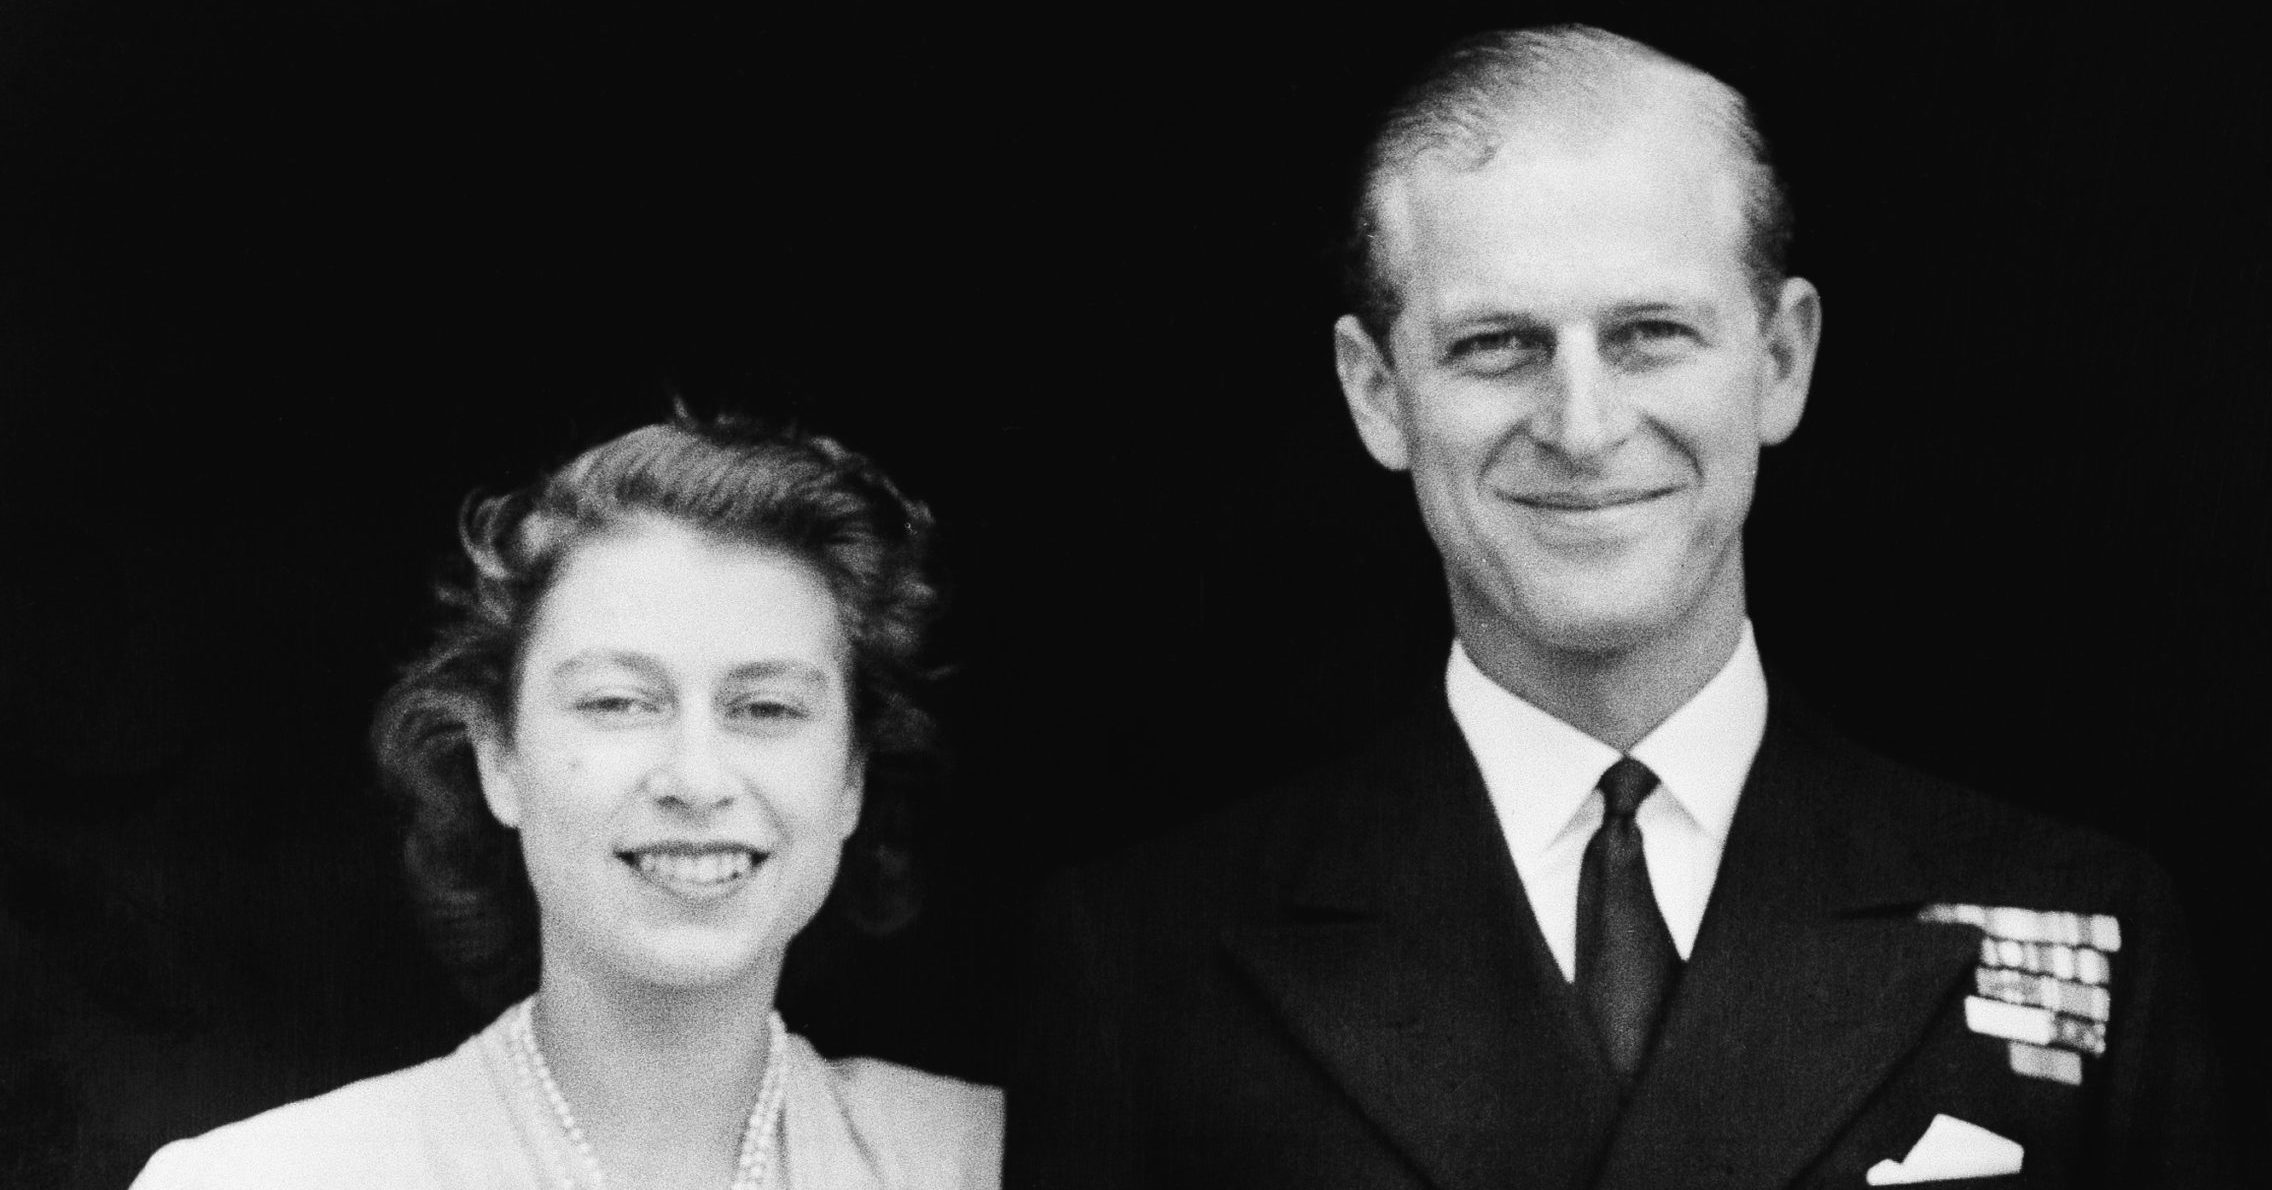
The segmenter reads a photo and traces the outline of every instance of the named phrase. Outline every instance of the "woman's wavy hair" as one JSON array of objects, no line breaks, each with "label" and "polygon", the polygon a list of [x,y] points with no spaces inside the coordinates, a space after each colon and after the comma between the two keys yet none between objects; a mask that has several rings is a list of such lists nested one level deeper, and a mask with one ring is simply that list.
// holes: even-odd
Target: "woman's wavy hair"
[{"label": "woman's wavy hair", "polygon": [[471,745],[475,731],[513,731],[515,685],[529,628],[561,565],[579,544],[641,521],[668,520],[715,539],[778,550],[811,566],[831,590],[850,649],[853,738],[868,767],[865,804],[835,886],[809,934],[885,933],[905,923],[915,908],[907,792],[932,769],[935,725],[914,697],[929,678],[924,645],[941,600],[929,566],[933,522],[925,506],[908,498],[869,460],[822,435],[730,418],[702,421],[680,408],[669,423],[646,426],[594,447],[536,484],[500,497],[468,499],[460,517],[461,573],[437,584],[445,619],[432,645],[402,673],[378,706],[371,738],[383,781],[405,810],[403,856],[414,903],[431,944],[476,1006],[493,1009],[533,991],[538,971],[537,913],[516,835],[493,819],[482,796]]}]

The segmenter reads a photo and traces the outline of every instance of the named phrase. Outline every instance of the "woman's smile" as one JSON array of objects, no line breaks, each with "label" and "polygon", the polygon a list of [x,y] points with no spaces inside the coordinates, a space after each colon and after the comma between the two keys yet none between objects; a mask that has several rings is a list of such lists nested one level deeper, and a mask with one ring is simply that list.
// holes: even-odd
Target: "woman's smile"
[{"label": "woman's smile", "polygon": [[621,852],[616,856],[638,877],[678,897],[695,902],[719,901],[740,891],[768,857],[769,853],[736,845],[705,845],[674,843]]}]

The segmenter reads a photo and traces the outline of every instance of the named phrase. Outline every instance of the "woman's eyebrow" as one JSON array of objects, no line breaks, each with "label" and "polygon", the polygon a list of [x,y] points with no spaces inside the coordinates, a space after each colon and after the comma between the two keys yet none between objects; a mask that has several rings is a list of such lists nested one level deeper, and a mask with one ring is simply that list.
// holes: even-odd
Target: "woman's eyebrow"
[{"label": "woman's eyebrow", "polygon": [[818,685],[827,684],[827,673],[823,668],[804,661],[785,658],[750,662],[736,667],[727,673],[728,681],[744,681],[786,679]]},{"label": "woman's eyebrow", "polygon": [[661,677],[664,668],[652,658],[644,654],[625,650],[588,650],[569,657],[553,668],[555,677],[571,677],[588,670],[606,668],[619,668],[631,670],[645,677]]}]

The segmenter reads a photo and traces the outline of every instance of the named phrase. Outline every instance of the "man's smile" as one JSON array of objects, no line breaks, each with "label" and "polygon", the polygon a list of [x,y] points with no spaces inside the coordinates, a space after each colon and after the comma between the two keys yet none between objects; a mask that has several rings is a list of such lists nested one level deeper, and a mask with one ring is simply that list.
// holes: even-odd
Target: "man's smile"
[{"label": "man's smile", "polygon": [[1532,524],[1552,534],[1579,533],[1585,540],[1639,526],[1655,519],[1659,512],[1672,506],[1671,498],[1681,490],[1680,485],[1626,485],[1610,487],[1526,488],[1502,492],[1500,498],[1517,506]]},{"label": "man's smile", "polygon": [[1549,512],[1566,513],[1582,513],[1631,507],[1648,503],[1670,494],[1676,489],[1672,487],[1623,487],[1597,490],[1536,490],[1513,493],[1508,498],[1524,506]]}]

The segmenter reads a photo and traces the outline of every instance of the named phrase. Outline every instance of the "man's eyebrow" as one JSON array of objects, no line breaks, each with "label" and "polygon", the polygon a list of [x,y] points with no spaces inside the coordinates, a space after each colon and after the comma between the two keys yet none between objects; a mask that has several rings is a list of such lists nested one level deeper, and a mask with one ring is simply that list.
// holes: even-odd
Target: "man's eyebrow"
[{"label": "man's eyebrow", "polygon": [[1446,332],[1456,334],[1482,326],[1545,330],[1551,329],[1551,322],[1533,313],[1509,308],[1502,304],[1485,299],[1466,303],[1456,303],[1447,307],[1437,322]]},{"label": "man's eyebrow", "polygon": [[1617,318],[1627,318],[1656,314],[1676,314],[1695,319],[1708,318],[1711,313],[1710,303],[1700,299],[1675,299],[1668,300],[1648,300],[1619,303],[1609,308],[1610,315]]},{"label": "man's eyebrow", "polygon": [[[1552,329],[1553,320],[1532,312],[1509,308],[1488,298],[1449,304],[1438,319],[1439,325],[1454,334],[1479,324],[1527,329]],[[1677,295],[1669,298],[1634,299],[1616,302],[1600,309],[1609,318],[1627,318],[1657,314],[1676,314],[1693,318],[1704,318],[1711,314],[1713,303],[1704,296]]]}]

